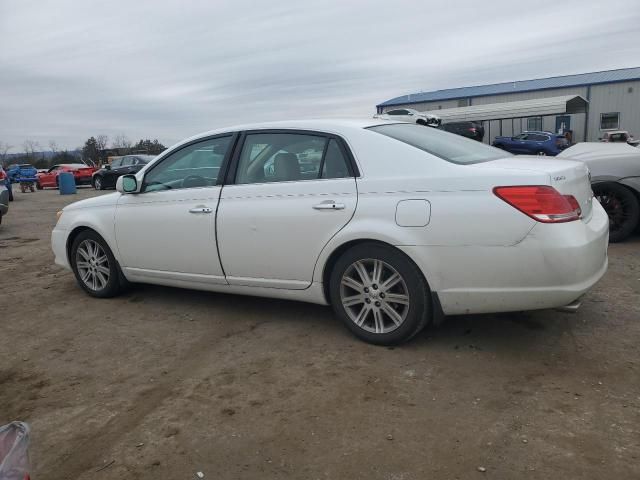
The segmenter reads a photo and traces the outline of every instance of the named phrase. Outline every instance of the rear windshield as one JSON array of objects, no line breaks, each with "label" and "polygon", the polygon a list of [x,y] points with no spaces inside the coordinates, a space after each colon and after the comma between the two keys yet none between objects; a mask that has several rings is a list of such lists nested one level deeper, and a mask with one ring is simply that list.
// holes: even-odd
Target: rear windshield
[{"label": "rear windshield", "polygon": [[474,164],[512,156],[512,155],[504,151],[464,137],[433,128],[414,124],[402,123],[404,124],[390,124],[368,127],[368,129],[392,138],[434,155],[449,162],[459,164]]}]

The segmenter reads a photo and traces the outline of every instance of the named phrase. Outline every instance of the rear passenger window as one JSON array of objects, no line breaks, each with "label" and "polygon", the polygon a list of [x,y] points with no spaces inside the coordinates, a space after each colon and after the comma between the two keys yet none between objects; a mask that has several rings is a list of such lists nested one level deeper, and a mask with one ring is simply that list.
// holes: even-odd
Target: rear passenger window
[{"label": "rear passenger window", "polygon": [[335,139],[331,139],[328,144],[323,164],[321,178],[329,179],[330,178],[342,178],[351,176],[349,170],[346,158],[344,156],[338,143]]}]

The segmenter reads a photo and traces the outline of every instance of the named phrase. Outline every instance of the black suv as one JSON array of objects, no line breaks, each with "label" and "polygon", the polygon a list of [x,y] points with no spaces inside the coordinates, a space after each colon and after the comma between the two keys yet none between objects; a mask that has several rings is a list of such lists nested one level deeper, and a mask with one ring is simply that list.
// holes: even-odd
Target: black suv
[{"label": "black suv", "polygon": [[455,122],[442,124],[440,128],[448,132],[456,134],[482,142],[484,135],[484,128],[480,122],[468,121],[463,121],[461,122]]},{"label": "black suv", "polygon": [[134,174],[156,157],[152,155],[127,155],[122,157],[116,158],[109,164],[105,165],[94,173],[92,179],[92,184],[96,190],[101,190],[109,188],[114,188],[118,177],[127,174]]}]

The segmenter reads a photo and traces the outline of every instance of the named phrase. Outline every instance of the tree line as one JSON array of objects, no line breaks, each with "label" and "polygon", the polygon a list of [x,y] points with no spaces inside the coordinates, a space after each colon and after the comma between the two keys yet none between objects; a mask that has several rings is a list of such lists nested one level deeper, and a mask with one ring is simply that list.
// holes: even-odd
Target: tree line
[{"label": "tree line", "polygon": [[9,153],[16,147],[0,140],[0,162],[5,168],[11,163],[28,163],[33,165],[37,168],[47,168],[56,164],[82,162],[89,165],[99,166],[107,162],[108,157],[137,153],[142,154],[157,155],[167,148],[156,139],[140,139],[136,144],[123,134],[116,135],[111,141],[107,135],[100,134],[87,139],[82,147],[78,147],[74,150],[60,149],[54,140],[48,141],[48,150],[42,147],[39,142],[29,139],[24,141],[18,154]]}]

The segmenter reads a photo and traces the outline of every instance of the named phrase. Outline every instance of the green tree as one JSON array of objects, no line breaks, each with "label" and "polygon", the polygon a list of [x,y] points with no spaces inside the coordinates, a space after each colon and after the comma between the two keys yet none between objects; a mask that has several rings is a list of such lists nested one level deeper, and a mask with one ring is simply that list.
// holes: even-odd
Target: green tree
[{"label": "green tree", "polygon": [[100,155],[97,143],[96,138],[92,136],[85,143],[82,149],[82,158],[85,163],[91,164],[95,166],[99,165]]},{"label": "green tree", "polygon": [[148,139],[141,139],[138,143],[134,145],[131,149],[132,152],[149,154],[152,155],[157,155],[163,152],[167,148],[156,139],[152,140]]}]

